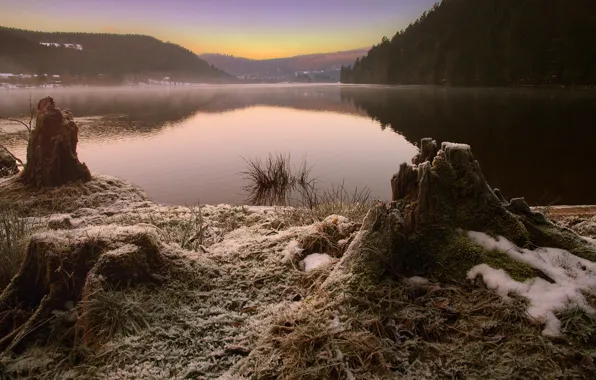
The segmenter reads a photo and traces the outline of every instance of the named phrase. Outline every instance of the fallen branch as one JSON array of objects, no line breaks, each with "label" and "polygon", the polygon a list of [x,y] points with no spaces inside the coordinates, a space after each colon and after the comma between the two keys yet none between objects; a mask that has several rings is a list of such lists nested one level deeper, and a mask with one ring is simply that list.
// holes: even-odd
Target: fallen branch
[{"label": "fallen branch", "polygon": [[0,144],[0,148],[2,148],[8,152],[11,156],[12,157],[18,162],[20,166],[25,166],[25,165],[22,160],[17,157],[13,154],[2,144]]}]

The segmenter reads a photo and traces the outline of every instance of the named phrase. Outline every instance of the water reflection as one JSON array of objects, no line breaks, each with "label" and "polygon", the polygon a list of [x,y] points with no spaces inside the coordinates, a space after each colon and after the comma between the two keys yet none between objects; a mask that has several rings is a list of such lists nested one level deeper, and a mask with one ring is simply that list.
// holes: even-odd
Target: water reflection
[{"label": "water reflection", "polygon": [[596,131],[594,127],[594,116],[596,112],[596,95],[593,91],[528,89],[449,89],[433,87],[412,87],[392,88],[374,87],[364,88],[347,87],[342,89],[341,98],[351,102],[381,124],[383,128],[388,127],[402,134],[410,141],[416,141],[429,136],[441,141],[465,142],[470,144],[490,184],[504,190],[506,196],[524,196],[533,204],[547,204],[554,201],[563,204],[596,204],[595,186],[596,178],[592,175],[594,160],[592,152]]},{"label": "water reflection", "polygon": [[[457,141],[471,144],[489,182],[509,196],[525,196],[530,202],[545,204],[559,198],[559,203],[574,204],[596,203],[593,193],[595,179],[591,177],[591,146],[596,133],[591,126],[596,100],[596,93],[586,91],[511,89],[451,89],[428,87],[340,86],[335,85],[273,86],[209,86],[189,88],[97,88],[0,91],[0,116],[16,116],[28,108],[29,100],[51,95],[61,107],[72,109],[80,126],[80,156],[95,171],[119,176],[139,184],[156,200],[169,203],[195,203],[199,197],[206,203],[243,203],[241,172],[245,169],[242,158],[265,157],[270,153],[288,153],[299,162],[305,157],[314,168],[312,173],[328,187],[345,179],[348,187],[369,186],[373,197],[388,199],[390,195],[389,179],[401,162],[409,160],[416,150],[411,143],[429,136],[441,141]],[[24,156],[25,147],[23,142],[5,140],[19,156]]]},{"label": "water reflection", "polygon": [[81,130],[82,138],[104,140],[114,138],[120,139],[130,135],[148,135],[159,132],[162,128],[180,123],[198,113],[221,113],[258,106],[271,106],[304,110],[366,115],[365,111],[360,111],[350,102],[343,102],[340,96],[340,87],[327,85],[264,85],[254,86],[248,85],[208,86],[196,87],[108,87],[37,89],[30,89],[14,91],[0,91],[0,115],[14,118],[28,110],[30,98],[34,101],[51,94],[59,107],[72,109]]},{"label": "water reflection", "polygon": [[373,197],[388,199],[390,195],[389,179],[400,163],[409,160],[415,153],[415,148],[402,137],[390,131],[383,131],[370,119],[350,115],[330,113],[317,113],[277,107],[257,106],[230,112],[212,114],[199,112],[183,122],[164,129],[160,134],[144,139],[135,138],[111,141],[109,145],[83,145],[79,156],[94,170],[125,178],[141,186],[156,200],[170,203],[191,204],[199,200],[205,203],[217,203],[221,202],[242,203],[247,196],[240,191],[245,184],[239,173],[245,170],[244,158],[266,157],[268,153],[289,153],[294,160],[293,165],[299,165],[304,157],[313,168],[312,175],[320,180],[321,187],[341,183],[344,178],[348,188],[369,186]]}]

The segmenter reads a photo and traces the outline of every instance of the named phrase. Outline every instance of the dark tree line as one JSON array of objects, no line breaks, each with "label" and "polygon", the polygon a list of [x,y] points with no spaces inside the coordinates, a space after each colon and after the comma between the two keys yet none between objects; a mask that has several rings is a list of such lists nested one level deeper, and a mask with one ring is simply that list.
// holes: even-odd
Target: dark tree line
[{"label": "dark tree line", "polygon": [[[79,33],[54,33],[36,32],[0,27],[0,72],[25,73],[42,73],[78,76],[92,76],[103,75],[115,77],[122,77],[134,75],[154,75],[158,78],[165,76],[181,80],[217,78],[222,79],[231,78],[228,74],[207,63],[192,52],[178,45],[160,41],[152,37],[140,35],[126,35]],[[79,44],[83,46],[83,50],[40,45],[40,42],[50,42],[62,44]]]},{"label": "dark tree line", "polygon": [[596,84],[596,0],[442,0],[413,23],[390,39],[386,37],[369,51],[367,56],[357,60],[352,67],[342,67],[341,81],[346,83],[409,84],[501,85]]}]

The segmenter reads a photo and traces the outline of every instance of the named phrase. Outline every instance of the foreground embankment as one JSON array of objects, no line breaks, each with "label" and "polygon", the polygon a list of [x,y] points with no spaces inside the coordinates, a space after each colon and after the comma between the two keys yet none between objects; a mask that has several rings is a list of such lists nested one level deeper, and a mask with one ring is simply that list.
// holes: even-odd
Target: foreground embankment
[{"label": "foreground embankment", "polygon": [[[346,206],[343,215],[324,215],[300,208],[208,205],[190,207],[159,205],[148,200],[140,189],[113,177],[94,175],[90,181],[37,191],[23,185],[16,176],[0,181],[3,223],[20,226],[24,261],[0,297],[0,378],[224,379],[291,379],[480,378],[558,378],[565,376],[587,379],[594,375],[596,329],[593,263],[562,249],[555,251],[524,246],[482,232],[459,231],[442,244],[451,252],[467,252],[471,243],[491,261],[490,270],[480,264],[462,271],[433,269],[426,272],[405,260],[397,264],[385,261],[406,246],[410,255],[418,253],[410,248],[424,231],[434,240],[436,232],[425,229],[413,231],[392,250],[386,251],[387,228],[402,236],[405,220],[390,205],[374,205],[363,220],[362,208]],[[552,207],[543,212],[558,223],[584,235],[586,242],[596,237],[596,219],[590,210]],[[485,269],[484,276],[469,276],[475,270]],[[520,255],[505,257],[504,247]],[[542,257],[546,265],[533,260]]]}]

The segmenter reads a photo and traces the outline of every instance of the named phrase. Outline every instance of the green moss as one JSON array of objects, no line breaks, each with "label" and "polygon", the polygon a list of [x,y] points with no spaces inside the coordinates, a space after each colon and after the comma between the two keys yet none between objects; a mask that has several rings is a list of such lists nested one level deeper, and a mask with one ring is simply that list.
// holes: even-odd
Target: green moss
[{"label": "green moss", "polygon": [[458,281],[465,280],[468,271],[474,266],[483,262],[485,252],[483,248],[473,242],[465,235],[460,233],[456,233],[446,240],[442,247],[438,246],[435,254],[437,266],[433,274],[440,278]]},{"label": "green moss", "polygon": [[577,256],[591,261],[596,262],[596,247],[580,237],[573,232],[554,225],[549,222],[549,223],[542,225],[526,224],[530,232],[531,240],[536,246],[549,247],[564,249]]},{"label": "green moss", "polygon": [[494,250],[492,251],[485,251],[483,262],[496,269],[503,269],[514,279],[521,282],[537,276],[537,270],[526,263],[520,262],[513,259],[503,252]]},{"label": "green moss", "polygon": [[455,211],[455,225],[466,230],[481,231],[493,236],[503,236],[519,246],[526,246],[529,241],[529,234],[524,225],[517,217],[497,205],[493,207],[487,206],[480,209],[477,204],[469,204],[463,203]]},{"label": "green moss", "polygon": [[[469,270],[474,266],[485,263],[496,269],[503,269],[515,280],[521,281],[538,276],[538,272],[528,264],[516,261],[503,252],[497,251],[489,251],[473,242],[465,233],[458,232],[447,233],[443,230],[444,236],[435,232],[434,236],[430,234],[418,235],[412,237],[411,241],[413,248],[417,252],[410,252],[409,257],[417,257],[417,261],[410,260],[407,264],[408,268],[418,272],[429,272],[433,276],[441,280],[450,281],[464,281]],[[428,267],[428,263],[433,263],[433,267]]]}]

